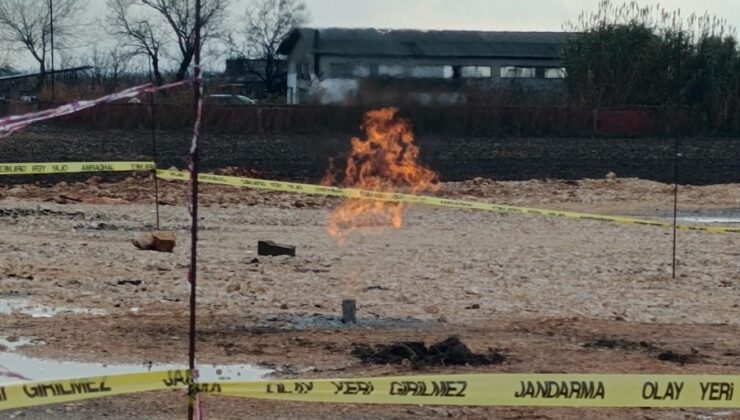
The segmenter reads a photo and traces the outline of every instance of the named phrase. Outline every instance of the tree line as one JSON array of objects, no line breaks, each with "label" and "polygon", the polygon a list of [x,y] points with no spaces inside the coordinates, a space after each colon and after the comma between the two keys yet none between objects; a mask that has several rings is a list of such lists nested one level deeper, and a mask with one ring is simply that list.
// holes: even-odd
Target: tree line
[{"label": "tree line", "polygon": [[[160,85],[169,80],[180,81],[187,77],[195,52],[195,21],[193,0],[106,0],[104,15],[91,22],[85,20],[85,11],[89,5],[89,0],[0,0],[0,71],[12,72],[12,58],[24,53],[33,59],[41,76],[49,72],[53,23],[54,48],[62,59],[59,67],[73,63],[93,66],[94,78],[108,80],[113,84],[131,73],[150,73],[154,82]],[[281,88],[274,82],[279,78],[277,64],[277,47],[293,28],[309,21],[308,11],[302,0],[251,0],[240,13],[234,13],[235,6],[233,0],[203,0],[201,13],[203,48],[207,56],[216,59],[225,55],[265,60],[266,66],[247,69],[274,91]],[[97,34],[107,35],[109,46],[103,48]],[[138,57],[139,68],[133,69]]]},{"label": "tree line", "polygon": [[635,2],[616,4],[608,0],[602,0],[595,12],[583,12],[576,22],[567,22],[563,29],[577,33],[565,46],[563,56],[571,102],[589,107],[648,106],[690,110],[701,116],[703,125],[719,131],[738,128],[740,121],[740,53],[735,29],[725,20],[708,14],[683,16],[680,10],[666,10],[656,6],[642,6]]}]

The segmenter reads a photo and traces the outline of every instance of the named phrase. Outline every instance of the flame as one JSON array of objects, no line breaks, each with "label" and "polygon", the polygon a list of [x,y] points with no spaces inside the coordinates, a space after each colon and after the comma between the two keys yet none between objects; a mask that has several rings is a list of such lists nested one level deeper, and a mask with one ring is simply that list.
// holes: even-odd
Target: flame
[{"label": "flame", "polygon": [[[409,121],[398,116],[398,108],[384,108],[366,112],[361,128],[366,132],[366,139],[352,138],[351,143],[352,148],[347,160],[341,186],[377,192],[401,192],[417,194],[427,191],[434,191],[438,188],[437,173],[418,163],[419,149],[414,143],[414,135]],[[358,229],[370,227],[370,232],[381,232],[386,226],[398,229],[402,227],[405,204],[361,199],[351,199],[345,201],[331,212],[328,218],[326,227],[329,234],[341,244],[345,242],[349,235]],[[336,185],[336,171],[332,164],[322,184],[329,185]]]}]

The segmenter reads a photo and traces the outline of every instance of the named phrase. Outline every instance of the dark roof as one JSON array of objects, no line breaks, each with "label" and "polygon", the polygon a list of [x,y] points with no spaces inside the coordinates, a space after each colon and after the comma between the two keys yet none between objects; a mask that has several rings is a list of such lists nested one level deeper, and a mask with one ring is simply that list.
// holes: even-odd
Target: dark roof
[{"label": "dark roof", "polygon": [[[93,68],[92,66],[83,66],[79,67],[56,70],[52,72],[50,70],[46,72],[47,75],[56,74],[77,73],[75,72],[85,71],[89,70]],[[25,74],[21,74],[5,76],[0,76],[0,81],[6,81],[37,77],[41,75],[41,73],[27,73]]]},{"label": "dark roof", "polygon": [[565,32],[501,32],[433,30],[435,31],[330,28],[324,29],[296,28],[280,46],[279,53],[288,55],[300,39],[304,39],[311,44],[313,53],[333,55],[415,57],[495,57],[530,58],[558,58],[563,44],[574,34]]},{"label": "dark roof", "polygon": [[[262,81],[262,78],[254,74],[253,72],[257,72],[263,75],[265,71],[266,63],[265,59],[231,58],[226,60],[225,77],[233,79],[238,79],[244,81]],[[277,60],[277,65],[276,70],[278,74],[287,73],[287,60]]]}]

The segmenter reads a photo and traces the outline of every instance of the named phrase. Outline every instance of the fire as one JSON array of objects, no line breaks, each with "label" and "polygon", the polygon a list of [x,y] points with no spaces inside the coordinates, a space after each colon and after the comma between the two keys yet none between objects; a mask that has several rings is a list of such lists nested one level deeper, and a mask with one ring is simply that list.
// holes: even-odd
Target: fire
[{"label": "fire", "polygon": [[[436,190],[438,186],[436,173],[418,162],[419,148],[415,145],[411,122],[398,116],[398,108],[384,108],[366,112],[361,128],[366,132],[366,139],[352,138],[351,143],[352,148],[347,160],[343,180],[339,183],[344,187],[361,189],[376,192],[401,192],[415,194]],[[327,232],[340,243],[344,243],[352,232],[365,227],[372,227],[373,232],[380,232],[386,227],[398,228],[402,226],[406,204],[359,199],[351,199],[344,202],[332,211],[327,220]],[[331,169],[323,181],[324,186],[337,184],[335,171]]]}]

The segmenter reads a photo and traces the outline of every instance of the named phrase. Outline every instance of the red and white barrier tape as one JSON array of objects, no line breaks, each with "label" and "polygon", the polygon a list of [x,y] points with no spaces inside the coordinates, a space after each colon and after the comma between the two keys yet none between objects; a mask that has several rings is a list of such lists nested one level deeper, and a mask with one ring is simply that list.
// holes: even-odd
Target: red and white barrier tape
[{"label": "red and white barrier tape", "polygon": [[25,128],[32,124],[70,114],[102,104],[135,97],[143,93],[153,92],[170,89],[179,86],[191,83],[191,80],[187,80],[154,87],[150,84],[141,85],[133,87],[108,95],[92,100],[84,100],[76,101],[50,109],[21,115],[10,116],[0,119],[0,139],[6,137],[15,132]]}]

